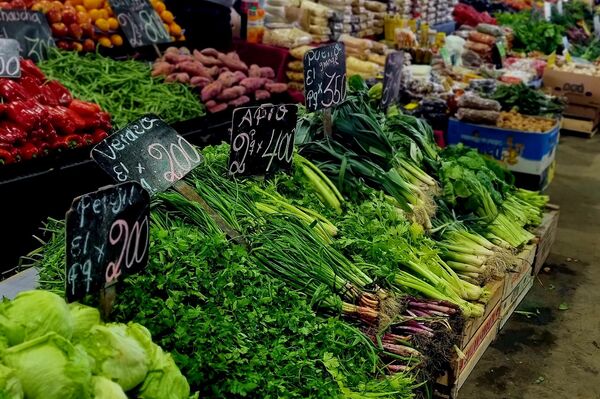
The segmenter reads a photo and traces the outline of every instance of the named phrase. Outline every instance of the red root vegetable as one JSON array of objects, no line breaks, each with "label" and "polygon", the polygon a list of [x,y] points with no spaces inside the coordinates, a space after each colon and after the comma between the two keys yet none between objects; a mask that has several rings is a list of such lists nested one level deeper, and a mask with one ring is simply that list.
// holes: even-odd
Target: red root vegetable
[{"label": "red root vegetable", "polygon": [[275,78],[275,74],[274,70],[270,67],[261,67],[260,70],[260,77],[266,78],[269,79],[273,79]]},{"label": "red root vegetable", "polygon": [[261,101],[269,99],[271,96],[271,94],[266,90],[256,90],[255,94],[255,98],[257,101]]},{"label": "red root vegetable", "polygon": [[176,80],[181,83],[189,83],[190,81],[190,75],[189,77],[188,73],[182,72],[180,73],[178,73],[176,77]]},{"label": "red root vegetable", "polygon": [[207,108],[211,108],[217,105],[218,103],[214,100],[210,100],[206,102],[205,105]]},{"label": "red root vegetable", "polygon": [[151,75],[154,77],[162,75],[168,75],[172,73],[175,68],[174,65],[171,64],[165,61],[159,61],[154,64],[153,67]]},{"label": "red root vegetable", "polygon": [[172,54],[179,55],[180,53],[178,48],[177,47],[173,47],[171,46],[166,49],[164,53],[165,55],[168,54]]},{"label": "red root vegetable", "polygon": [[266,79],[258,77],[250,77],[243,79],[240,83],[240,85],[246,88],[249,93],[250,93],[262,88],[265,84],[266,83]]},{"label": "red root vegetable", "polygon": [[247,72],[248,68],[246,64],[240,61],[239,57],[234,53],[228,53],[227,55],[223,54],[219,54],[219,58],[223,63],[223,65],[233,71],[238,71]]},{"label": "red root vegetable", "polygon": [[219,74],[223,72],[219,67],[215,66],[206,69],[210,76],[216,78]]},{"label": "red root vegetable", "polygon": [[223,88],[221,82],[217,81],[216,81],[209,84],[202,89],[201,94],[201,98],[203,102],[205,102],[212,99],[217,97],[221,92]]},{"label": "red root vegetable", "polygon": [[193,55],[194,59],[197,61],[202,63],[205,67],[220,66],[224,63],[220,60],[218,58],[206,55],[197,50],[194,50]]},{"label": "red root vegetable", "polygon": [[272,82],[270,83],[266,83],[265,85],[265,89],[269,91],[270,93],[275,94],[283,93],[283,92],[287,91],[288,87],[289,86],[285,83],[276,83]]},{"label": "red root vegetable", "polygon": [[255,64],[252,64],[249,69],[248,74],[249,77],[254,78],[260,78],[261,76],[261,70],[259,66]]},{"label": "red root vegetable", "polygon": [[183,54],[178,56],[177,57],[177,63],[182,63],[188,61],[194,61],[194,57],[190,55],[187,55]]},{"label": "red root vegetable", "polygon": [[250,98],[247,96],[243,95],[241,96],[228,102],[228,104],[232,106],[237,107],[241,106],[250,102]]},{"label": "red root vegetable", "polygon": [[207,108],[209,113],[214,113],[221,112],[227,109],[228,108],[228,104],[224,103],[219,103],[211,107],[209,107]]},{"label": "red root vegetable", "polygon": [[203,88],[212,82],[210,78],[199,76],[195,76],[190,79],[190,84],[195,87]]},{"label": "red root vegetable", "polygon": [[179,55],[178,51],[177,53],[170,52],[172,53],[165,53],[164,57],[163,57],[166,62],[173,64],[177,64],[177,63],[179,59]]},{"label": "red root vegetable", "polygon": [[233,86],[235,87],[226,88],[222,90],[222,91],[217,97],[218,100],[227,101],[232,100],[244,95],[246,93],[246,89],[242,86]]},{"label": "red root vegetable", "polygon": [[219,54],[222,54],[213,48],[206,48],[202,50],[201,49],[200,53],[206,56],[214,57],[215,58],[219,58]]},{"label": "red root vegetable", "polygon": [[235,71],[234,74],[236,79],[236,83],[238,83],[242,81],[243,79],[247,78],[247,75],[244,73],[240,71]]},{"label": "red root vegetable", "polygon": [[209,70],[208,70],[199,63],[194,61],[186,61],[177,65],[177,69],[182,72],[186,72],[191,76],[202,76],[208,78],[212,77]]},{"label": "red root vegetable", "polygon": [[222,82],[224,88],[228,88],[232,86],[236,83],[236,77],[234,73],[230,71],[225,71],[227,72],[222,72],[219,76],[217,80],[221,82]]}]

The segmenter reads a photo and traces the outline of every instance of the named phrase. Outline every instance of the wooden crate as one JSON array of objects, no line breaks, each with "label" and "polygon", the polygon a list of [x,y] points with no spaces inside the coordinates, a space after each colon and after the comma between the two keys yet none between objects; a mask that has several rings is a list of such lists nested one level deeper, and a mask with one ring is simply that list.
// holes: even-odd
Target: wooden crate
[{"label": "wooden crate", "polygon": [[582,119],[563,116],[562,120],[561,131],[563,133],[574,133],[578,135],[582,135],[591,138],[596,134],[598,130],[598,126],[595,120],[587,119]]},{"label": "wooden crate", "polygon": [[538,239],[537,249],[533,266],[533,275],[537,275],[540,271],[542,267],[549,255],[553,244],[556,238],[558,226],[558,222],[560,211],[558,206],[549,204],[545,213],[541,224],[534,233]]}]

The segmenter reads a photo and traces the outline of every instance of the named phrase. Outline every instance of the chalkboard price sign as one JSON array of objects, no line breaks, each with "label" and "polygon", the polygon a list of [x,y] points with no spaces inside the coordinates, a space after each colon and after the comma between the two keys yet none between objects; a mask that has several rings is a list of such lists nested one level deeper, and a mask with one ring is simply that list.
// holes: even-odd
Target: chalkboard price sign
[{"label": "chalkboard price sign", "polygon": [[81,299],[86,295],[97,292],[106,286],[116,283],[121,276],[138,272],[146,266],[148,260],[149,238],[149,209],[150,201],[148,193],[137,182],[128,182],[89,193],[75,199],[66,215],[66,296],[69,301]]},{"label": "chalkboard price sign", "polygon": [[0,38],[15,39],[19,44],[20,54],[25,58],[29,58],[37,62],[43,60],[46,56],[47,48],[54,46],[51,31],[45,16],[42,13],[34,11],[17,9],[13,10],[0,10]]},{"label": "chalkboard price sign", "polygon": [[335,44],[324,46],[307,51],[304,56],[304,75],[305,97],[306,104],[308,111],[313,112],[320,109],[330,108],[343,102],[346,97],[346,65],[345,48],[342,43],[335,43]]},{"label": "chalkboard price sign", "polygon": [[188,142],[166,123],[154,115],[146,115],[113,134],[98,144],[92,149],[91,156],[101,168],[119,182],[132,181],[137,181],[152,195],[163,191],[172,186],[194,168],[202,162],[202,157],[193,145]]},{"label": "chalkboard price sign", "polygon": [[393,52],[387,56],[385,64],[383,84],[383,90],[381,104],[382,108],[385,109],[397,102],[402,81],[402,71],[404,59],[404,54],[401,52]]},{"label": "chalkboard price sign", "polygon": [[295,133],[297,121],[297,106],[292,104],[282,104],[280,105],[264,105],[257,107],[248,107],[235,109],[233,113],[229,165],[229,174],[233,176],[244,175],[270,175],[279,170],[287,170],[291,168],[293,157]]},{"label": "chalkboard price sign", "polygon": [[159,16],[147,0],[109,0],[110,4],[129,43],[134,48],[152,44],[167,43],[172,41]]},{"label": "chalkboard price sign", "polygon": [[0,39],[0,77],[19,78],[21,74],[19,58],[19,43],[13,39]]}]

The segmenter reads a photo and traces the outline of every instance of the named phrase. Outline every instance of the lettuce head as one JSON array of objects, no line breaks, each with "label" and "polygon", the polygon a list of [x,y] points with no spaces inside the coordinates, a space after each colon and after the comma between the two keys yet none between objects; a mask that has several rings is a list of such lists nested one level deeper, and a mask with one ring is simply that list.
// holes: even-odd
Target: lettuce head
[{"label": "lettuce head", "polygon": [[92,327],[101,323],[100,313],[97,308],[91,307],[75,302],[68,304],[68,306],[73,322],[73,336],[72,334],[73,341],[77,341],[89,333]]},{"label": "lettuce head", "polygon": [[0,365],[0,399],[23,399],[24,397],[23,389],[20,381],[16,375],[14,370],[6,366]]},{"label": "lettuce head", "polygon": [[120,385],[104,377],[100,376],[92,376],[92,390],[94,399],[127,399],[127,397]]}]

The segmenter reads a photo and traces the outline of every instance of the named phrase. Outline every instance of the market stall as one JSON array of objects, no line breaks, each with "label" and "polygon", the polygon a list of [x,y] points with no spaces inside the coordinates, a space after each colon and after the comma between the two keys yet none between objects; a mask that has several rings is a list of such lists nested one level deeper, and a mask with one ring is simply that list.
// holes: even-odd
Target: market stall
[{"label": "market stall", "polygon": [[[0,2],[0,25],[8,37],[0,41],[0,194],[4,218],[12,223],[0,236],[6,247],[1,263],[0,296],[9,297],[0,307],[0,389],[19,399],[139,398],[182,399],[197,397],[383,398],[456,397],[465,380],[533,284],[553,245],[560,210],[543,191],[552,183],[559,135],[567,130],[594,135],[600,116],[598,85],[598,14],[581,2],[558,3],[542,9],[530,2],[404,0],[393,2],[345,0],[243,2],[232,15],[234,40],[226,46],[195,28],[191,40],[168,2],[103,0],[31,1]],[[229,5],[218,1],[193,12],[212,10],[220,22]],[[30,48],[32,28],[40,41]],[[8,38],[20,43],[10,54]],[[17,65],[19,74],[9,73],[8,65]]]}]

